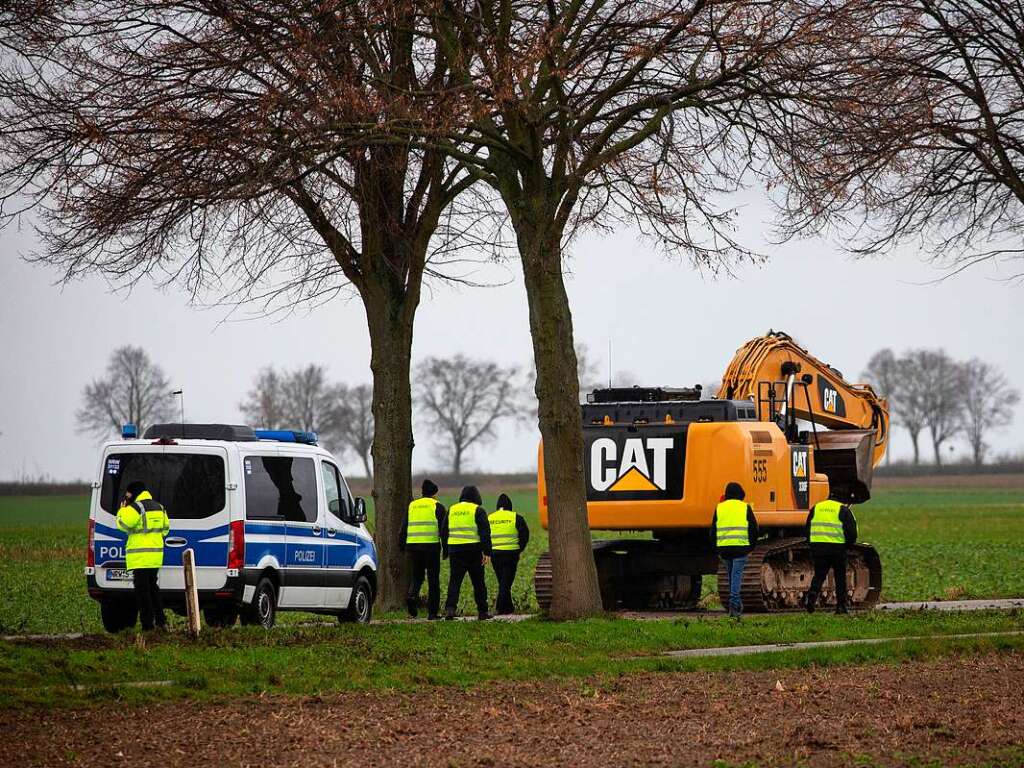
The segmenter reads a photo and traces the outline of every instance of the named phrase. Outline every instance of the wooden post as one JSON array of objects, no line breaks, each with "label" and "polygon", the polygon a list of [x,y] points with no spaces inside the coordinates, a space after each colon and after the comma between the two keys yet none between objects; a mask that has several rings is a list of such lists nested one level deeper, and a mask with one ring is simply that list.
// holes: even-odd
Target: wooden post
[{"label": "wooden post", "polygon": [[199,611],[198,592],[196,580],[195,562],[193,549],[189,548],[183,552],[182,558],[185,586],[185,598],[189,635],[194,638],[198,636],[201,626]]}]

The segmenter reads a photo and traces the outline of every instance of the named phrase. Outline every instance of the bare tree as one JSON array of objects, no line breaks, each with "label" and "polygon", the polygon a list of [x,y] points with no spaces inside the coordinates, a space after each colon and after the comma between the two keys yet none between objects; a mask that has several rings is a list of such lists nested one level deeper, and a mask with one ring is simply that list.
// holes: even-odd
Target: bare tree
[{"label": "bare tree", "polygon": [[989,363],[973,358],[963,365],[964,432],[971,448],[975,466],[982,466],[989,446],[986,439],[992,431],[1006,427],[1013,421],[1014,408],[1020,400],[1020,392],[1010,386],[1003,373]]},{"label": "bare tree", "polygon": [[416,368],[417,402],[423,410],[423,417],[450,462],[452,473],[460,477],[464,460],[469,449],[493,439],[496,435],[495,428],[501,420],[522,417],[522,405],[518,402],[517,373],[516,368],[505,368],[493,362],[472,360],[460,354],[450,358],[426,358]]},{"label": "bare tree", "polygon": [[334,406],[333,426],[336,443],[345,446],[359,457],[363,464],[367,479],[372,480],[371,450],[374,436],[374,425],[372,409],[372,389],[368,384],[352,386],[338,385],[334,390]]},{"label": "bare tree", "polygon": [[84,388],[82,405],[76,415],[79,431],[93,434],[101,439],[120,432],[122,425],[129,423],[136,426],[140,435],[152,424],[169,420],[173,413],[170,383],[161,368],[151,361],[147,353],[140,347],[122,346],[112,352],[103,377],[94,380]]},{"label": "bare tree", "polygon": [[[877,352],[870,358],[862,376],[880,395],[888,400],[889,411],[892,416],[890,425],[890,429],[899,422],[899,397],[898,393],[901,382],[900,363],[892,349],[885,348]],[[915,465],[919,462],[917,446],[917,435],[919,431],[914,434],[913,440],[915,453]],[[890,464],[892,456],[891,451],[886,452],[886,462]]]},{"label": "bare tree", "polygon": [[267,366],[258,373],[252,387],[247,394],[245,400],[238,405],[244,418],[249,424],[259,428],[270,429],[281,429],[287,427],[287,422],[283,378],[273,366]]},{"label": "bare tree", "polygon": [[[437,0],[432,18],[435,33],[450,62],[470,135],[441,136],[436,140],[501,196],[518,247],[529,306],[548,498],[553,582],[551,614],[558,619],[599,613],[601,605],[587,519],[582,430],[571,312],[565,288],[563,256],[574,233],[587,226],[610,228],[629,222],[668,248],[707,268],[750,255],[728,235],[732,211],[715,206],[722,194],[736,188],[770,135],[791,133],[795,101],[811,97],[820,105],[843,95],[842,57],[871,55],[856,48],[871,2],[819,3],[790,0],[692,0],[549,3]],[[466,158],[468,148],[484,144],[488,153]],[[788,143],[777,136],[774,147]]]},{"label": "bare tree", "polygon": [[412,411],[409,377],[413,323],[425,276],[457,277],[463,249],[476,241],[460,235],[479,220],[473,208],[453,208],[453,202],[475,182],[458,160],[412,144],[404,135],[390,141],[368,142],[367,134],[394,135],[400,128],[448,119],[458,111],[447,103],[448,58],[416,31],[430,26],[421,4],[402,0],[241,0],[227,4],[213,0],[82,0],[58,9],[46,25],[24,24],[31,2],[6,9],[24,15],[7,26],[16,32],[17,53],[4,62],[0,94],[0,184],[3,214],[10,221],[31,210],[43,246],[37,259],[58,268],[65,280],[96,272],[123,286],[145,279],[183,284],[189,292],[216,291],[227,301],[249,302],[259,312],[324,301],[341,290],[357,292],[363,301],[370,338],[373,389],[376,538],[381,557],[379,605],[398,606],[404,592],[405,560],[398,552],[398,534],[411,493]]},{"label": "bare tree", "polygon": [[[808,123],[818,140],[801,142],[807,187],[797,184],[789,188],[803,199],[790,201],[794,231],[813,221],[843,221],[852,212],[859,252],[878,252],[920,238],[939,260],[956,270],[985,259],[1021,258],[1024,229],[1024,62],[1024,4],[991,0],[882,0],[877,3],[879,18],[892,20],[884,43],[878,35],[870,57],[847,84],[851,98],[833,103],[827,118]],[[832,190],[827,205],[822,202],[822,190]]]},{"label": "bare tree", "polygon": [[334,406],[338,390],[328,382],[325,366],[317,364],[310,364],[286,374],[283,378],[281,386],[286,420],[290,426],[303,430],[317,432],[327,444],[333,444],[335,429],[335,415]]},{"label": "bare tree", "polygon": [[919,349],[911,351],[907,356],[911,375],[918,384],[920,393],[919,399],[924,422],[930,432],[936,465],[942,465],[941,447],[950,439],[957,435],[963,428],[964,400],[964,382],[963,367],[942,350]]}]

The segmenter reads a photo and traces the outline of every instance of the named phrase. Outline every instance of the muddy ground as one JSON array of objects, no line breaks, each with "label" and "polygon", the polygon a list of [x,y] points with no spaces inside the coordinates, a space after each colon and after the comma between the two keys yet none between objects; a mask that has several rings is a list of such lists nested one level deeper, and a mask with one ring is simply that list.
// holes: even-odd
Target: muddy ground
[{"label": "muddy ground", "polygon": [[929,758],[948,764],[1009,760],[1017,766],[1024,757],[1018,747],[1024,738],[1024,654],[1003,653],[907,664],[796,671],[646,674],[598,682],[502,683],[465,692],[442,688],[408,693],[361,693],[328,698],[251,698],[219,703],[182,702],[135,708],[111,705],[83,710],[0,710],[0,765],[161,766],[246,766],[425,765],[452,766],[559,765],[708,765],[716,759],[742,764],[840,766],[871,758],[879,765],[901,765]]}]

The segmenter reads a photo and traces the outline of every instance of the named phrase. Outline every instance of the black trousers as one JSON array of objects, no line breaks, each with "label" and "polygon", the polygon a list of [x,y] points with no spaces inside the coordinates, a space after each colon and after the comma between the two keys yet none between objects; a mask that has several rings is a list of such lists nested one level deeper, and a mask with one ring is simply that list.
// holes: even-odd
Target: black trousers
[{"label": "black trousers", "polygon": [[166,627],[166,618],[164,613],[160,591],[157,581],[159,568],[137,568],[132,570],[134,585],[134,591],[142,628],[145,631],[153,630],[154,626]]},{"label": "black trousers", "polygon": [[814,575],[808,593],[807,599],[809,604],[815,604],[821,591],[822,586],[830,570],[832,569],[836,588],[837,607],[847,607],[847,583],[846,576],[847,554],[845,545],[812,545],[811,549],[814,565]]},{"label": "black trousers", "polygon": [[493,550],[491,561],[498,583],[498,591],[496,607],[496,613],[500,615],[514,613],[515,609],[512,599],[512,588],[516,574],[520,555],[520,551],[509,551]]},{"label": "black trousers", "polygon": [[425,578],[428,586],[428,598],[427,602],[429,615],[437,615],[440,607],[440,587],[439,583],[440,569],[440,545],[418,549],[408,549],[408,555],[410,562],[410,580],[407,593],[409,599],[418,600]]},{"label": "black trousers", "polygon": [[481,550],[477,547],[453,547],[449,549],[450,571],[448,587],[445,604],[446,610],[452,612],[457,609],[462,582],[464,577],[468,574],[472,583],[475,601],[478,613],[486,613],[488,608],[488,600],[482,560],[483,555]]}]

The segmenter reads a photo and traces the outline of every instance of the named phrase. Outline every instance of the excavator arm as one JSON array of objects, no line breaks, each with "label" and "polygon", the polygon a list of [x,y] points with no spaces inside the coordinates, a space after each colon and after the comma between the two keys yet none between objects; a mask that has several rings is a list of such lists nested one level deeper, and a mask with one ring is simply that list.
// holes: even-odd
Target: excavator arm
[{"label": "excavator arm", "polygon": [[[832,481],[849,485],[851,498],[864,499],[869,495],[871,469],[880,463],[887,451],[889,435],[889,415],[887,402],[865,384],[851,384],[833,367],[817,359],[785,333],[771,332],[749,341],[736,352],[724,376],[718,397],[729,399],[749,399],[757,403],[761,419],[777,421],[791,440],[796,440],[796,419],[811,422],[814,428],[813,443],[817,450],[817,465]],[[819,426],[828,430],[816,431]]]}]

